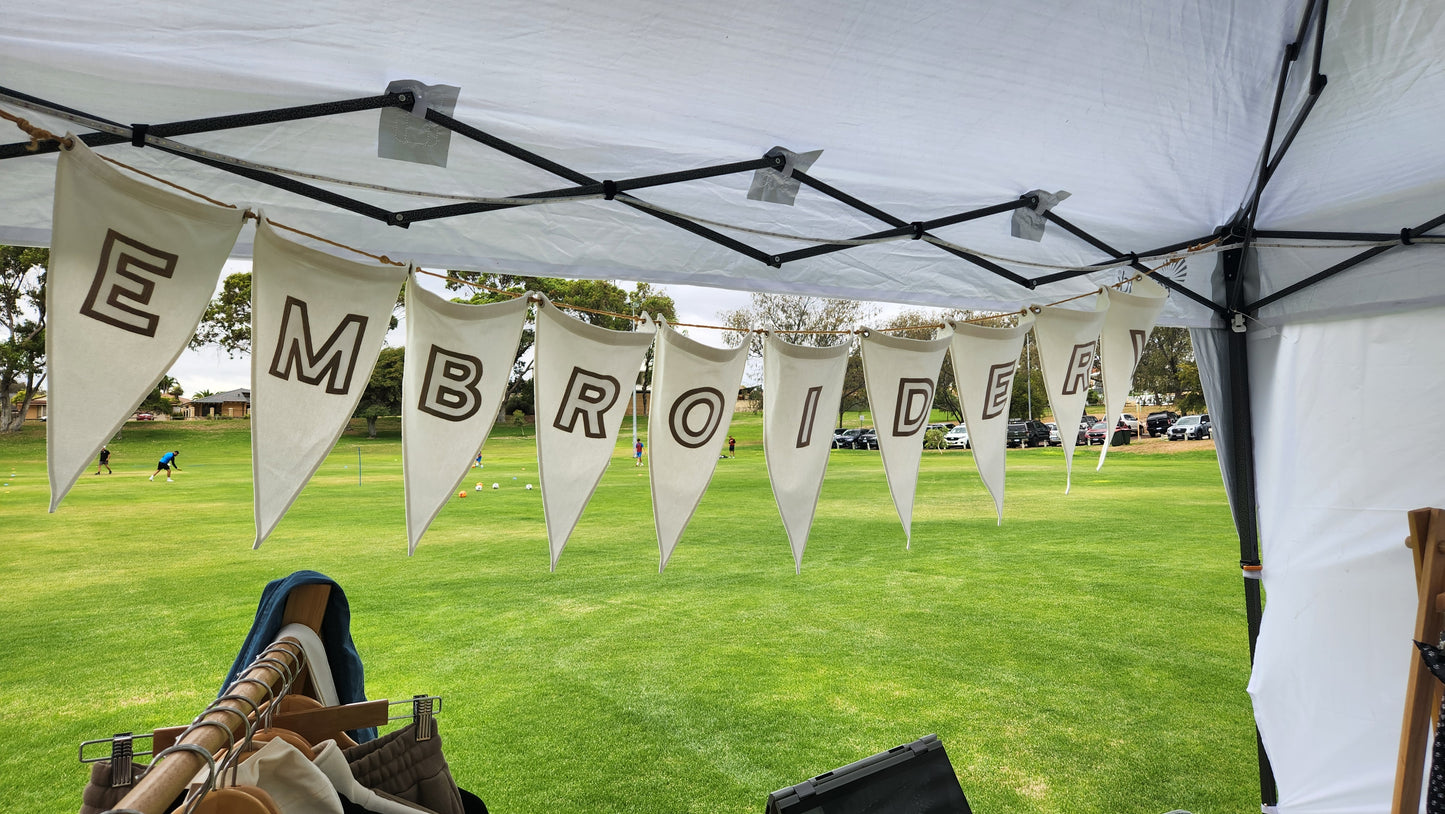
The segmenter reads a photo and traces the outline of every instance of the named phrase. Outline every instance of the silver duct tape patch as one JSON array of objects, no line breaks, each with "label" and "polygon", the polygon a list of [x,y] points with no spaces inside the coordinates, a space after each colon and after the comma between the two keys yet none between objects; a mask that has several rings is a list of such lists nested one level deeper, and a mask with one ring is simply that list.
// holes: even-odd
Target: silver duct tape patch
[{"label": "silver duct tape patch", "polygon": [[447,163],[451,131],[426,120],[425,112],[429,108],[449,116],[453,115],[459,96],[459,87],[446,85],[429,85],[413,80],[394,80],[387,86],[387,93],[408,92],[414,93],[415,101],[410,111],[397,107],[383,108],[380,112],[378,139],[378,157],[444,167]]}]

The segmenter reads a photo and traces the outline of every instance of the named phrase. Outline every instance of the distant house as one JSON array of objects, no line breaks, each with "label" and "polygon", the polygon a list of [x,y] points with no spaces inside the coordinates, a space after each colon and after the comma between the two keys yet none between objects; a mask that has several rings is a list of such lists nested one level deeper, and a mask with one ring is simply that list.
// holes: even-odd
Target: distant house
[{"label": "distant house", "polygon": [[176,396],[170,398],[171,404],[171,413],[174,418],[183,419],[195,418],[195,414],[191,406],[191,399],[184,396]]},{"label": "distant house", "polygon": [[223,417],[241,418],[249,415],[251,396],[250,388],[233,390],[192,400],[189,405],[191,415],[198,418]]},{"label": "distant house", "polygon": [[33,399],[30,403],[25,415],[25,420],[30,421],[38,420],[42,421],[46,419],[47,411],[47,402],[45,396],[40,396]]}]

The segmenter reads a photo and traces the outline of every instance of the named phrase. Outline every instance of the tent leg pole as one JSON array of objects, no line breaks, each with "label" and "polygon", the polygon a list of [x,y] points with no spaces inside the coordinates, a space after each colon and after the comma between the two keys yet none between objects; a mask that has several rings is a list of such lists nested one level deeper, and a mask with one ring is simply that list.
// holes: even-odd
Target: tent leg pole
[{"label": "tent leg pole", "polygon": [[[1226,339],[1229,377],[1229,415],[1228,442],[1234,463],[1235,493],[1234,519],[1239,538],[1247,617],[1249,658],[1252,669],[1262,617],[1262,599],[1255,459],[1253,452],[1253,435],[1247,334],[1242,331],[1228,330]],[[1262,806],[1277,806],[1278,794],[1271,764],[1256,725],[1256,741]],[[1242,286],[1232,284],[1244,271],[1245,251],[1241,248],[1224,252],[1222,258],[1225,281],[1232,300],[1242,300]],[[1239,302],[1230,302],[1230,311],[1234,310]]]}]

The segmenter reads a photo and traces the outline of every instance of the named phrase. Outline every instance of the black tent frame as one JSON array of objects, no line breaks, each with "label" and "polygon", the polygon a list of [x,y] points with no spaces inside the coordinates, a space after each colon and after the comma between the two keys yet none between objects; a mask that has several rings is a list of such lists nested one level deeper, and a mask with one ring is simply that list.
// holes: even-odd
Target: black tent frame
[{"label": "black tent frame", "polygon": [[[1092,266],[1029,278],[958,247],[932,245],[1029,290],[1091,273],[1126,260],[1129,268],[1149,271],[1139,258],[1163,255],[1216,240],[1224,246],[1216,291],[1222,290],[1221,302],[1208,298],[1161,274],[1154,280],[1202,306],[1226,324],[1224,351],[1219,360],[1226,403],[1214,406],[1221,432],[1221,459],[1239,541],[1246,605],[1250,662],[1253,666],[1264,602],[1257,570],[1261,567],[1246,322],[1265,307],[1445,226],[1445,214],[1395,233],[1256,230],[1255,221],[1266,188],[1326,86],[1327,78],[1320,70],[1329,0],[1307,0],[1293,41],[1284,47],[1268,128],[1250,198],[1232,221],[1203,236],[1142,252],[1123,252],[1049,210],[1044,218],[1108,256]],[[190,152],[170,140],[175,137],[394,107],[411,110],[417,100],[407,91],[323,103],[158,124],[122,124],[1,86],[0,94],[36,110],[96,121],[110,128],[76,136],[91,148],[129,142],[133,147],[150,147],[401,228],[416,222],[484,213],[522,205],[514,203],[465,202],[402,210],[389,210],[288,176]],[[679,214],[653,209],[631,195],[632,191],[764,169],[785,170],[787,157],[776,149],[756,159],[620,180],[598,180],[428,107],[427,121],[571,182],[572,186],[525,193],[508,197],[557,200],[603,197],[629,206],[771,267],[851,248],[857,244],[824,242],[780,254],[768,253]],[[1248,249],[1257,238],[1332,241],[1396,241],[1391,245],[1369,248],[1278,291],[1251,300],[1258,279]],[[936,229],[1028,207],[1038,209],[1038,197],[1031,195],[926,221],[905,221],[795,168],[791,178],[890,227],[850,239],[854,241],[909,237],[918,241]],[[1308,40],[1311,47],[1307,96],[1276,146],[1284,95]],[[1270,761],[1256,727],[1261,801],[1267,807],[1277,806],[1278,795]],[[0,160],[58,151],[56,142],[0,144]]]}]

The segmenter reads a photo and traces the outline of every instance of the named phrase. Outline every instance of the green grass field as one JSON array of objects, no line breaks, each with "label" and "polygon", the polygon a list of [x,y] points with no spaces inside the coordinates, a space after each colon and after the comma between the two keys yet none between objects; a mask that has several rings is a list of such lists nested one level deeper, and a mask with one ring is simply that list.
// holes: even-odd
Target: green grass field
[{"label": "green grass field", "polygon": [[[765,474],[759,417],[739,415],[737,459],[725,460],[665,573],[658,575],[647,478],[628,458],[629,429],[554,573],[550,573],[538,490],[534,441],[502,427],[488,443],[477,479],[504,487],[451,500],[411,558],[405,553],[400,434],[394,419],[374,441],[352,427],[264,547],[253,552],[248,421],[130,424],[112,446],[114,476],[85,474],[55,515],[48,514],[42,429],[0,439],[0,617],[0,775],[6,810],[59,814],[76,810],[88,769],[75,761],[79,741],[187,722],[213,698],[250,624],[263,584],[300,568],[326,572],[346,589],[370,697],[400,699],[422,691],[445,697],[440,727],[454,775],[498,812],[761,812],[768,792],[926,734],[939,734],[975,812],[1243,812],[1258,806],[1253,723],[1245,690],[1248,658],[1237,545],[1212,449],[1149,455],[1144,445],[1113,451],[1102,473],[1093,471],[1097,450],[1079,451],[1071,494],[1065,496],[1062,452],[1046,449],[1010,451],[1006,521],[999,527],[968,452],[925,453],[908,551],[876,452],[834,451],[801,575],[797,575]],[[175,484],[147,481],[161,451],[183,450]]]}]

